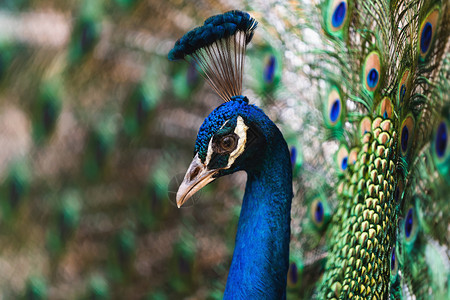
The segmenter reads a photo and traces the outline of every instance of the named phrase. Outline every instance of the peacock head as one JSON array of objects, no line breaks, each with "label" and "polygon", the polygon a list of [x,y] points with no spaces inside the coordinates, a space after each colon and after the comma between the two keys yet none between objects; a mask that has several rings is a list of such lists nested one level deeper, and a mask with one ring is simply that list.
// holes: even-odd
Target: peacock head
[{"label": "peacock head", "polygon": [[177,193],[177,202],[178,208],[194,194],[204,186],[218,177],[241,170],[249,170],[264,151],[265,140],[261,126],[268,124],[273,124],[265,114],[256,106],[248,104],[248,99],[242,96],[242,80],[246,49],[252,38],[258,22],[247,13],[235,10],[208,18],[203,25],[190,31],[177,41],[167,57],[171,60],[177,60],[181,59],[194,61],[209,84],[225,102],[211,113],[205,120],[199,131],[195,147],[194,158]]},{"label": "peacock head", "polygon": [[242,170],[249,172],[256,167],[263,160],[267,146],[270,141],[270,135],[275,126],[260,108],[254,105],[249,104],[247,98],[242,96],[233,96],[229,102],[225,102],[214,110],[205,120],[200,128],[195,145],[194,157],[178,190],[176,199],[178,208],[204,186],[221,176],[227,175]]}]

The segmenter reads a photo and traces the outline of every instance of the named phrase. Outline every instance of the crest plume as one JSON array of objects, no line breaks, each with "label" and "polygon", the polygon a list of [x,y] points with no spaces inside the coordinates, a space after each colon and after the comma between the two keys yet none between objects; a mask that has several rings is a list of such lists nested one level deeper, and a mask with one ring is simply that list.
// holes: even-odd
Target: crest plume
[{"label": "crest plume", "polygon": [[251,18],[249,14],[244,12],[235,10],[219,15],[211,17],[205,21],[203,26],[194,29],[190,31],[177,41],[174,47],[170,52],[168,56],[170,60],[186,59],[186,57],[192,58],[201,69],[206,80],[221,98],[226,102],[234,96],[242,95],[242,85],[243,69],[247,44],[251,41],[254,31],[257,26],[257,21]]}]

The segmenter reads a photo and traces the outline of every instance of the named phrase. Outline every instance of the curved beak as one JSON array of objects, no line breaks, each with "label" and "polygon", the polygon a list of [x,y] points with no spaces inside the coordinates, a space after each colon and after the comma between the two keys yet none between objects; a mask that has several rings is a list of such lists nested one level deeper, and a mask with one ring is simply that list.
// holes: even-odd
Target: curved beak
[{"label": "curved beak", "polygon": [[211,182],[216,178],[212,177],[219,171],[218,169],[214,170],[209,170],[206,165],[204,165],[198,157],[198,153],[196,155],[191,163],[179,188],[176,196],[176,200],[178,208],[179,208],[191,197],[204,186]]}]

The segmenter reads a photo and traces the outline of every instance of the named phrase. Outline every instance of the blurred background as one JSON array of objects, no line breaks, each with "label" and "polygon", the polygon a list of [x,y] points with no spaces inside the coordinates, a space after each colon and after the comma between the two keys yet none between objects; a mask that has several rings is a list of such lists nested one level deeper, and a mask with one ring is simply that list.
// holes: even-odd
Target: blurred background
[{"label": "blurred background", "polygon": [[[246,174],[235,174],[212,183],[179,210],[174,203],[174,194],[191,160],[197,131],[204,119],[221,101],[198,74],[194,64],[168,61],[167,54],[177,39],[208,17],[232,9],[249,10],[258,20],[258,14],[240,1],[132,0],[0,0],[0,299],[221,299],[231,258]],[[277,122],[283,105],[275,101],[280,88],[281,57],[263,29],[258,29],[246,64],[245,94]]]}]

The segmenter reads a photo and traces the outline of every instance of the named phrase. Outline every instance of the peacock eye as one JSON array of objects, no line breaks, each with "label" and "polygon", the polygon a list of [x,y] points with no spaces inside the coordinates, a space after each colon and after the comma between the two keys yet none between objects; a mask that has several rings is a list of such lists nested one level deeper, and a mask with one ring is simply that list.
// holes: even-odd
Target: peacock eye
[{"label": "peacock eye", "polygon": [[398,261],[396,261],[395,250],[395,246],[392,250],[391,255],[391,271],[395,269],[396,262]]},{"label": "peacock eye", "polygon": [[220,138],[220,139],[217,144],[216,151],[216,152],[221,153],[227,153],[231,152],[235,149],[237,145],[238,139],[237,135],[233,133],[233,134],[226,135]]},{"label": "peacock eye", "polygon": [[396,251],[396,246],[392,247],[392,248],[390,256],[391,256],[390,261],[390,271],[391,283],[395,282],[397,278],[399,263],[398,264],[398,259]]},{"label": "peacock eye", "polygon": [[297,284],[298,280],[298,270],[297,266],[295,262],[291,262],[290,266],[289,264],[288,274],[288,278],[287,283],[288,281],[288,286],[292,286],[293,287]]},{"label": "peacock eye", "polygon": [[414,135],[414,120],[412,116],[407,116],[403,122],[402,123],[400,134],[400,146],[402,155],[406,156],[408,153],[409,149],[411,146]]},{"label": "peacock eye", "polygon": [[377,51],[372,51],[366,58],[364,63],[363,70],[363,83],[367,91],[372,93],[376,90],[379,85],[380,81],[381,67],[381,60],[379,55]]},{"label": "peacock eye", "polygon": [[[339,149],[336,158],[338,167],[340,171],[344,172],[347,168],[349,163],[348,158],[348,150],[346,146],[342,145]],[[351,161],[350,163],[352,163]]]},{"label": "peacock eye", "polygon": [[430,52],[431,46],[437,30],[438,21],[439,21],[440,12],[438,8],[434,8],[426,17],[422,22],[420,28],[419,32],[418,47],[421,61],[424,61]]}]

